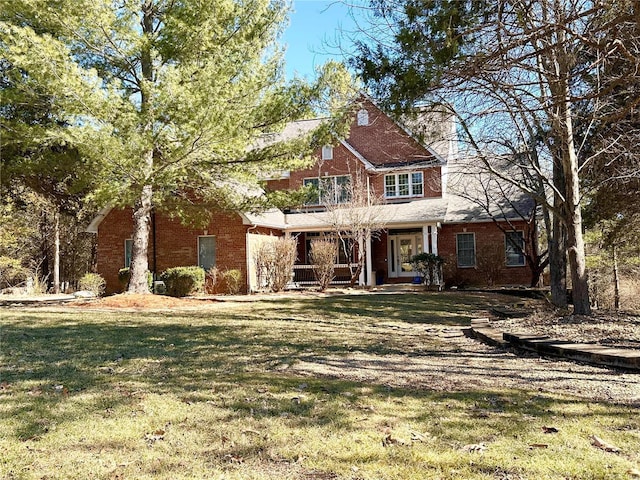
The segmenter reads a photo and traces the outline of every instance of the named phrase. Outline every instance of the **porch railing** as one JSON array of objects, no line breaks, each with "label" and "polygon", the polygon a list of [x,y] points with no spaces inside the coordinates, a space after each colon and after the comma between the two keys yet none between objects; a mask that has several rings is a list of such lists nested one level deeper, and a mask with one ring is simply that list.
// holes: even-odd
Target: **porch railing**
[{"label": "porch railing", "polygon": [[[298,265],[294,265],[293,272],[292,286],[309,286],[318,284],[313,271],[313,265],[308,265],[300,264]],[[334,278],[331,284],[334,285],[347,285],[351,283],[351,269],[355,269],[359,266],[356,262],[351,264],[338,264],[334,265]]]}]

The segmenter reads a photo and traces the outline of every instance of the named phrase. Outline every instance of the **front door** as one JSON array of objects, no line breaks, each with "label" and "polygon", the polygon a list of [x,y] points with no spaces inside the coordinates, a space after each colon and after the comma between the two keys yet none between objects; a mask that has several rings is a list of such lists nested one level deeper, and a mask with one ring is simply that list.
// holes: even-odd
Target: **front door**
[{"label": "front door", "polygon": [[390,277],[412,277],[416,276],[416,272],[414,272],[410,262],[411,258],[415,255],[422,252],[423,249],[421,233],[414,235],[402,235],[389,237],[389,241],[392,264],[390,266]]}]

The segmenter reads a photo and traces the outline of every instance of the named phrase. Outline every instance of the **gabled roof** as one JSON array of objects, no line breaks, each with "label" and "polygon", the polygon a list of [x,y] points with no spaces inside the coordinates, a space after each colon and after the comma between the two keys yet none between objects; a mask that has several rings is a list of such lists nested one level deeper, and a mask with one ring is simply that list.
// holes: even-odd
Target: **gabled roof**
[{"label": "gabled roof", "polygon": [[[464,223],[490,221],[494,219],[515,220],[530,219],[536,204],[531,197],[524,193],[513,183],[488,172],[480,159],[468,158],[449,163],[447,190],[448,205],[444,223]],[[516,179],[519,172],[508,164],[503,162],[501,168],[509,170],[512,178]]]},{"label": "gabled roof", "polygon": [[[446,164],[446,160],[432,148],[422,142],[406,127],[387,114],[368,96],[362,95],[358,105],[360,109],[367,109],[369,120],[368,125],[358,125],[354,120],[347,139],[348,144],[372,165],[374,169],[400,167],[412,165],[430,166]],[[373,128],[383,129],[383,134],[370,135],[369,130]]]}]

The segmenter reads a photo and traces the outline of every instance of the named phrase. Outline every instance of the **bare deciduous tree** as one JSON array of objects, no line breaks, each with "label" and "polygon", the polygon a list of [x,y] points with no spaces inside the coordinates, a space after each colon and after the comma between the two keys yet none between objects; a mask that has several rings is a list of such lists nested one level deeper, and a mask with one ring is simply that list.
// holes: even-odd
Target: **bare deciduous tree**
[{"label": "bare deciduous tree", "polygon": [[350,181],[341,185],[328,185],[325,191],[321,193],[321,201],[326,211],[325,218],[338,240],[338,246],[349,264],[350,276],[350,285],[355,285],[361,273],[365,267],[367,252],[372,240],[377,237],[387,224],[383,215],[382,208],[384,201],[383,197],[372,189],[367,174],[357,169],[350,177]]},{"label": "bare deciduous tree", "polygon": [[[423,2],[412,0],[380,0],[375,2],[370,24],[360,32],[369,38],[359,40],[359,53],[353,62],[379,97],[401,108],[412,107],[418,100],[448,105],[457,116],[469,152],[499,179],[513,183],[537,201],[549,213],[546,222],[549,232],[551,270],[557,298],[563,294],[557,287],[562,275],[564,256],[568,256],[573,292],[574,314],[590,314],[583,235],[581,172],[604,152],[597,150],[586,156],[586,140],[593,125],[607,118],[607,94],[637,76],[638,68],[630,68],[628,78],[610,78],[602,75],[610,58],[623,59],[637,67],[637,42],[623,42],[622,26],[636,21],[640,4],[623,0],[539,0],[534,2],[521,0],[474,1],[454,0]],[[506,161],[528,173],[524,178],[535,179],[532,183],[516,180],[496,165]],[[623,98],[616,113],[626,116],[637,104],[637,95]]]}]

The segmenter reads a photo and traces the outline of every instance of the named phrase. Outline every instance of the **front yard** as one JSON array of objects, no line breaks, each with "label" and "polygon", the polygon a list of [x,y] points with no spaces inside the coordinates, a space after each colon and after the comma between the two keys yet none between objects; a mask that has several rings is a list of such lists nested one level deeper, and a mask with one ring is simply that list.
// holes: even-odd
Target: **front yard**
[{"label": "front yard", "polygon": [[[463,336],[461,329],[490,306],[511,300],[489,295],[453,293],[274,297],[255,302],[187,302],[183,308],[156,310],[78,307],[3,310],[0,327],[0,479],[408,479],[417,478],[470,479],[640,479],[640,375],[535,357],[521,357],[482,345]],[[612,452],[594,445],[595,437],[620,451]]]}]

